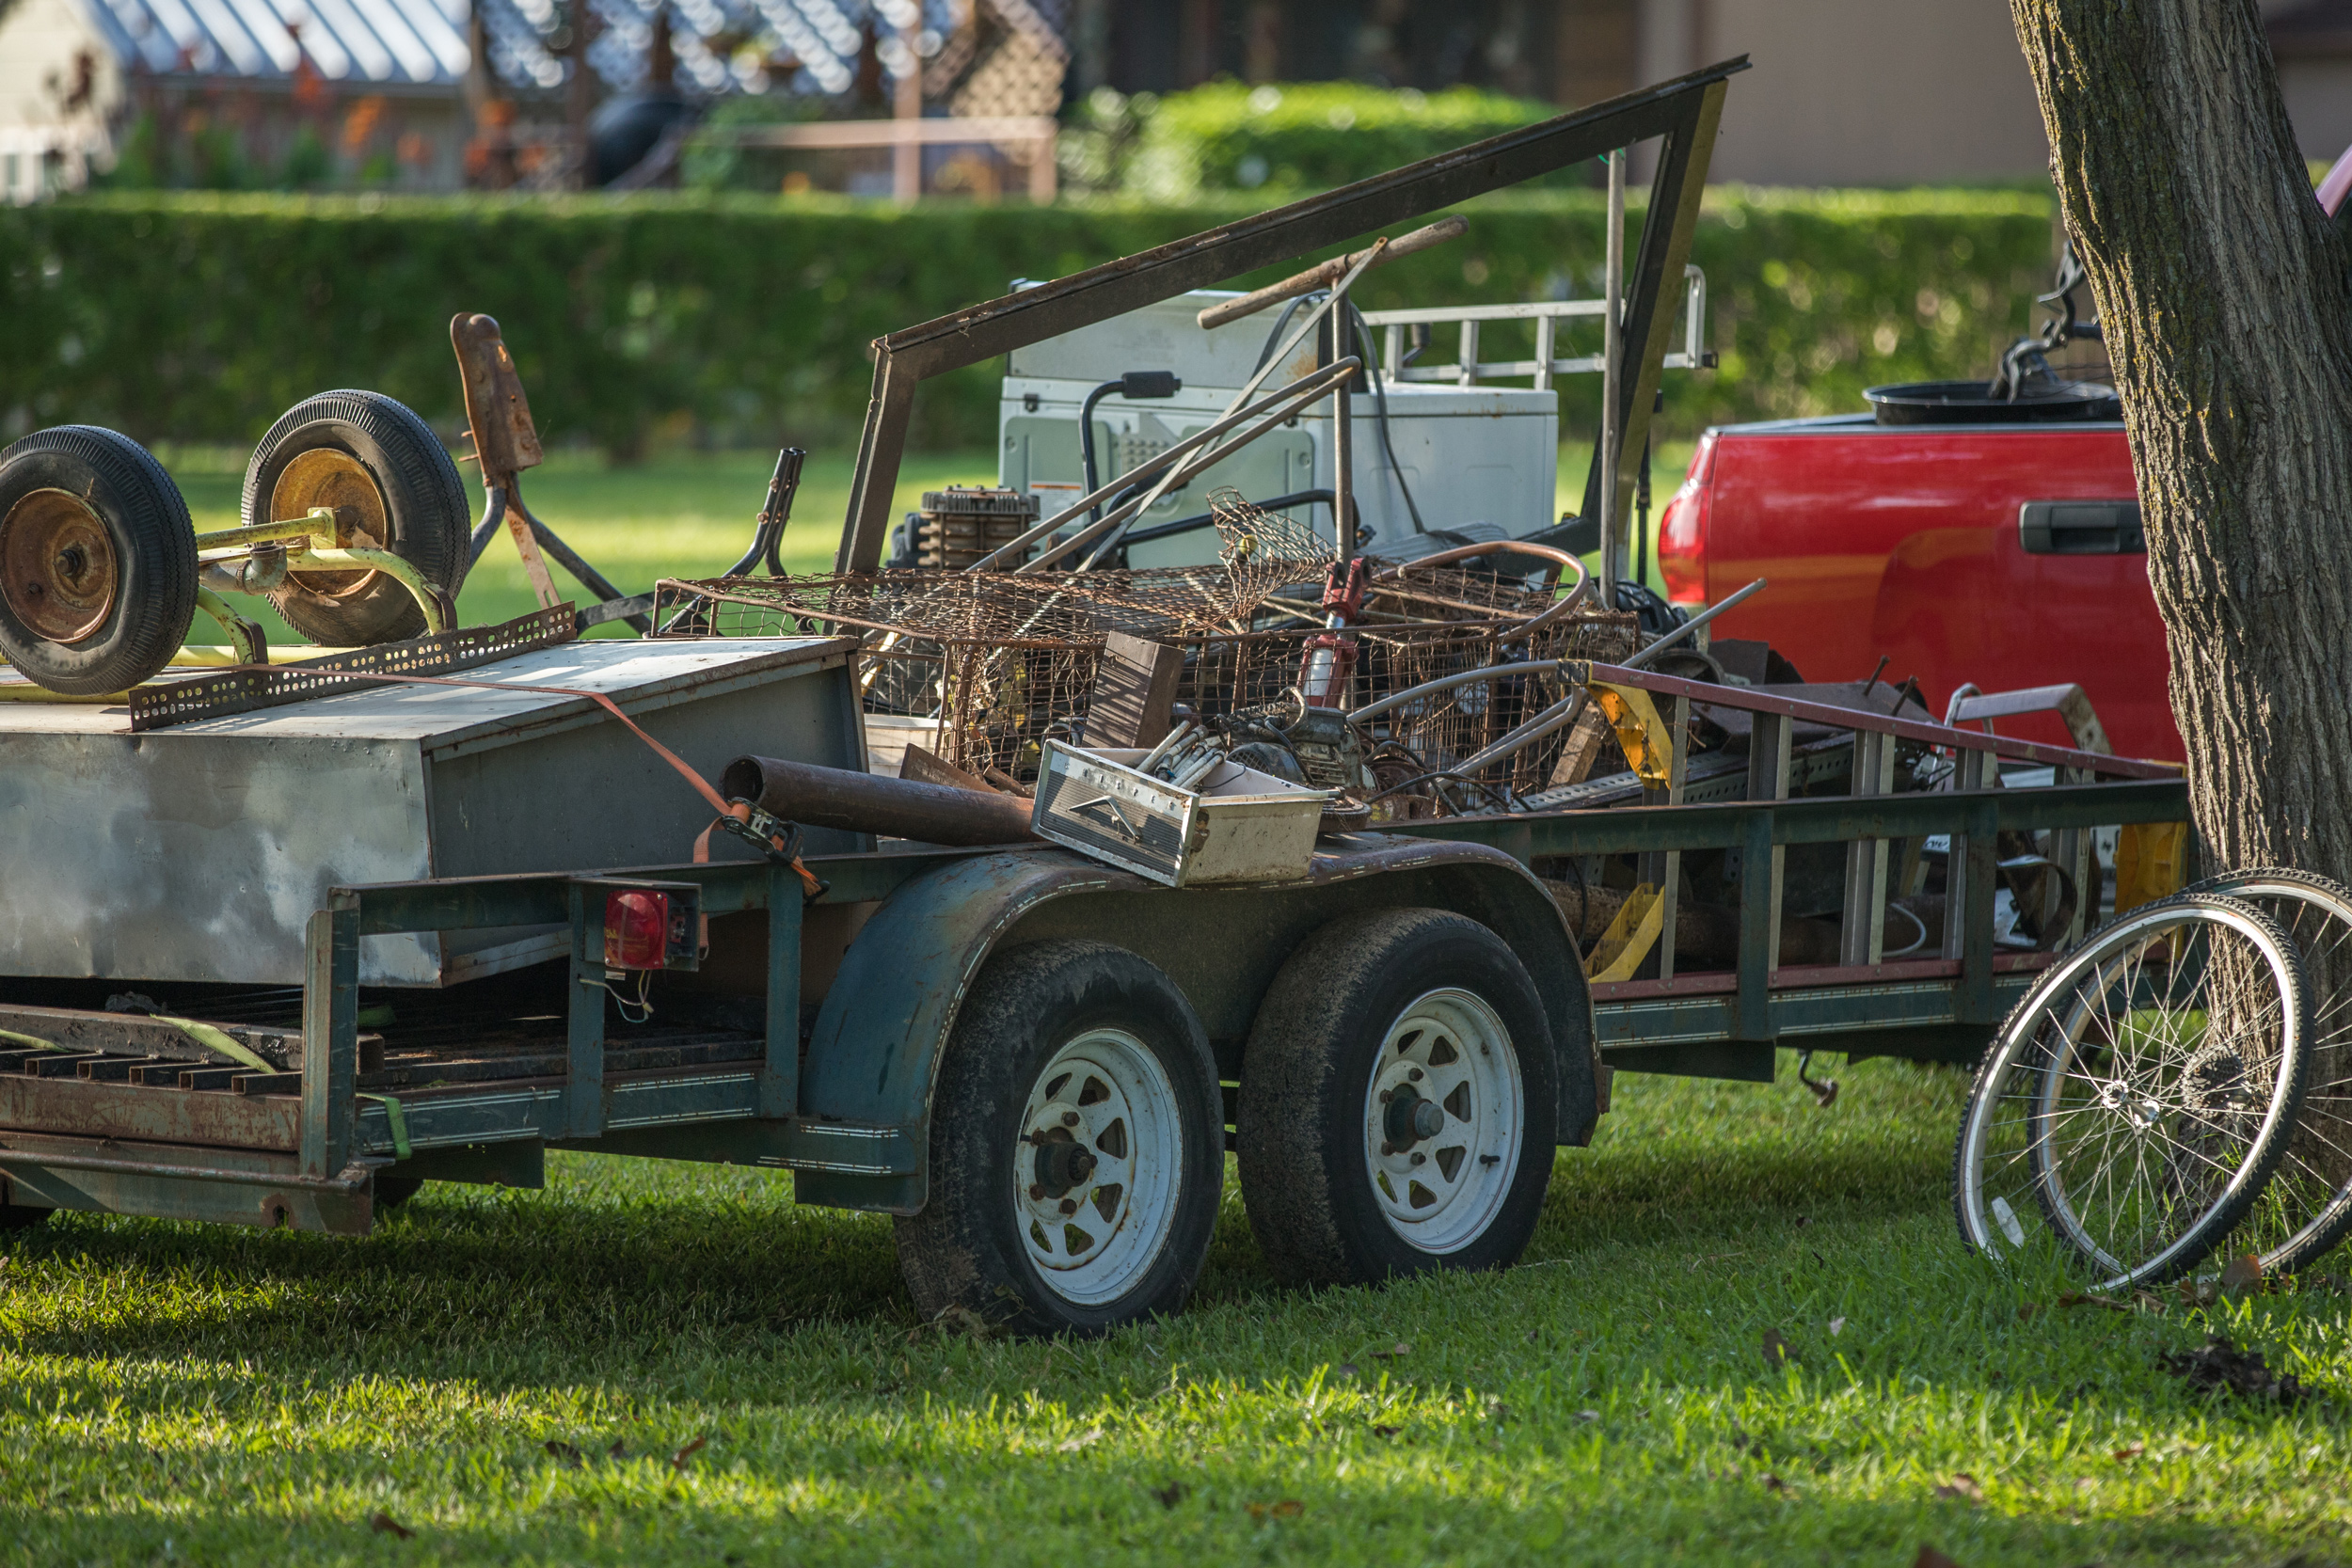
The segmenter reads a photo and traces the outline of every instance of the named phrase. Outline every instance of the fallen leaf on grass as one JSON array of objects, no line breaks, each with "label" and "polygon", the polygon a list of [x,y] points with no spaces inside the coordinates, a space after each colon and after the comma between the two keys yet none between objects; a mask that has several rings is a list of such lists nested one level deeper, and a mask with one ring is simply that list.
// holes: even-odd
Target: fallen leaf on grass
[{"label": "fallen leaf on grass", "polygon": [[1936,1497],[1958,1499],[1979,1505],[1984,1501],[1984,1492],[1979,1482],[1971,1474],[1960,1473],[1955,1475],[1950,1482],[1937,1485],[1933,1494]]},{"label": "fallen leaf on grass", "polygon": [[1267,1519],[1285,1520],[1295,1519],[1304,1514],[1303,1503],[1295,1499],[1284,1499],[1270,1505],[1253,1502],[1246,1505],[1247,1511],[1254,1520],[1263,1521]]},{"label": "fallen leaf on grass", "polygon": [[1386,1350],[1377,1350],[1368,1353],[1373,1359],[1400,1358],[1408,1355],[1412,1348],[1408,1342],[1398,1341]]},{"label": "fallen leaf on grass", "polygon": [[1778,1370],[1787,1363],[1798,1359],[1796,1352],[1776,1328],[1767,1327],[1762,1334],[1762,1354],[1768,1369]]},{"label": "fallen leaf on grass", "polygon": [[1057,1446],[1057,1450],[1065,1453],[1078,1451],[1102,1440],[1104,1434],[1102,1427],[1096,1427],[1063,1441]]},{"label": "fallen leaf on grass", "polygon": [[2249,1253],[2233,1259],[2220,1272],[2219,1282],[2224,1289],[2238,1289],[2257,1284],[2264,1278],[2264,1271],[2258,1256]]},{"label": "fallen leaf on grass", "polygon": [[1911,1568],[1961,1568],[1955,1560],[1933,1546],[1923,1544]]},{"label": "fallen leaf on grass", "polygon": [[682,1473],[691,1458],[705,1448],[708,1440],[707,1436],[698,1436],[674,1453],[670,1461],[673,1470]]},{"label": "fallen leaf on grass", "polygon": [[370,1523],[373,1532],[381,1534],[391,1534],[402,1541],[413,1539],[416,1532],[396,1521],[387,1513],[378,1510],[372,1517]]},{"label": "fallen leaf on grass", "polygon": [[2145,1451],[2145,1443],[2136,1442],[2125,1447],[2113,1450],[2112,1457],[2117,1463],[2124,1463],[2140,1457]]},{"label": "fallen leaf on grass", "polygon": [[2184,1379],[2193,1390],[2235,1393],[2247,1398],[2273,1401],[2280,1404],[2295,1404],[2312,1396],[2294,1374],[2273,1373],[2265,1365],[2263,1352],[2235,1350],[2224,1336],[2210,1336],[2205,1346],[2187,1352],[2160,1354],[2156,1361],[2161,1370]]},{"label": "fallen leaf on grass", "polygon": [[582,1465],[584,1458],[582,1451],[567,1441],[551,1439],[543,1444],[546,1452],[568,1467],[578,1468]]},{"label": "fallen leaf on grass", "polygon": [[1179,1481],[1170,1481],[1165,1488],[1150,1488],[1151,1495],[1166,1509],[1172,1510],[1180,1504],[1186,1494],[1185,1488]]}]

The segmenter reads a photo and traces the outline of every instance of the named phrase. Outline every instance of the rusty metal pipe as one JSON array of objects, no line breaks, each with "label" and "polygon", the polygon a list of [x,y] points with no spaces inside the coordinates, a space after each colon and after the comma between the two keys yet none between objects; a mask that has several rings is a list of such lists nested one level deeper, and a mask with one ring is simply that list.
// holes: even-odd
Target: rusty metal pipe
[{"label": "rusty metal pipe", "polygon": [[1029,801],[1014,796],[980,792],[771,758],[742,755],[729,764],[721,777],[721,793],[730,800],[748,799],[776,816],[806,826],[832,828],[951,847],[1008,844],[1032,840]]}]

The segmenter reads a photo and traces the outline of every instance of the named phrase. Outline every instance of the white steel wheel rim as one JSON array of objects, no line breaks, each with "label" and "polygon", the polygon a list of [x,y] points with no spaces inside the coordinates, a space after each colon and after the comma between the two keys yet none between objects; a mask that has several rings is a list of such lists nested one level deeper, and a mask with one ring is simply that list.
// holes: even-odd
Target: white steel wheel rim
[{"label": "white steel wheel rim", "polygon": [[1163,1064],[1139,1038],[1120,1029],[1098,1028],[1077,1035],[1059,1048],[1031,1086],[1025,1106],[1012,1170],[1016,1226],[1028,1257],[1047,1289],[1075,1305],[1099,1306],[1120,1299],[1148,1273],[1168,1242],[1179,1205],[1184,1153],[1179,1095]]},{"label": "white steel wheel rim", "polygon": [[[1363,1152],[1374,1196],[1385,1220],[1398,1235],[1424,1253],[1442,1255],[1463,1249],[1486,1232],[1506,1202],[1518,1168],[1526,1124],[1523,1080],[1508,1029],[1483,997],[1447,987],[1426,992],[1403,1009],[1383,1038],[1367,1090],[1362,1121]],[[1410,1114],[1433,1103],[1442,1119],[1436,1131],[1423,1135],[1409,1125]]]}]

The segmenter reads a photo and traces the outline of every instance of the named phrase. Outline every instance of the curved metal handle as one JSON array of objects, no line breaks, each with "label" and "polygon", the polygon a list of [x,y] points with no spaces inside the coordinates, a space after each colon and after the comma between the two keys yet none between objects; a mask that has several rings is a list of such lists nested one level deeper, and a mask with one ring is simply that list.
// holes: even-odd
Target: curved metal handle
[{"label": "curved metal handle", "polygon": [[1591,586],[1586,570],[1579,558],[1560,550],[1524,541],[1504,539],[1458,546],[1393,565],[1374,576],[1375,583],[1399,580],[1410,568],[1441,566],[1461,560],[1499,553],[1531,556],[1576,573],[1576,584],[1556,603],[1519,627],[1519,635],[1536,630],[1571,612],[1587,597]]}]

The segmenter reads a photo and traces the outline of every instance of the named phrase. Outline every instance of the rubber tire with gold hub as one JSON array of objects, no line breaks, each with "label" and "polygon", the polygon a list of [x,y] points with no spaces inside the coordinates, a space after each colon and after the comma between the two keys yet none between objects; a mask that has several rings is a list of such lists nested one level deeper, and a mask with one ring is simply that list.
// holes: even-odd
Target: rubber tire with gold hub
[{"label": "rubber tire with gold hub", "polygon": [[194,528],[183,497],[154,457],[127,436],[98,427],[64,426],[34,433],[0,452],[0,652],[22,675],[60,695],[90,696],[126,690],[161,672],[186,636],[196,607],[198,564]]},{"label": "rubber tire with gold hub", "polygon": [[[467,570],[470,522],[463,485],[445,449],[418,415],[391,398],[365,390],[336,390],[308,398],[282,416],[257,446],[246,470],[241,512],[246,525],[298,519],[318,506],[335,508],[348,545],[389,550],[416,567],[429,582],[454,597]],[[427,630],[422,611],[407,590],[387,572],[339,570],[294,573],[269,596],[289,626],[317,642],[334,646],[361,646],[413,638]]]}]

